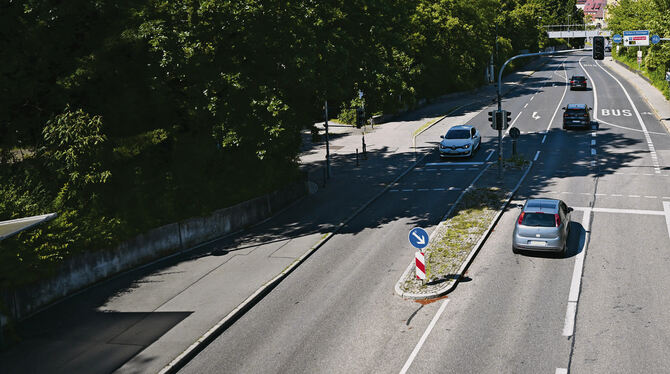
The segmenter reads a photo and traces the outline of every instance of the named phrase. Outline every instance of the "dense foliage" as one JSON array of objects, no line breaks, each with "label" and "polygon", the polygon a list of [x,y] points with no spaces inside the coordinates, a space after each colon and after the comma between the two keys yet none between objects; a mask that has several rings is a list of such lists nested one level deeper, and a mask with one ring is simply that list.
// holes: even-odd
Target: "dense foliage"
[{"label": "dense foliage", "polygon": [[262,194],[299,178],[297,163],[301,131],[321,118],[323,101],[328,100],[331,108],[346,109],[361,89],[368,111],[390,113],[413,105],[417,100],[480,85],[492,55],[498,65],[521,49],[538,50],[548,43],[540,24],[565,23],[568,14],[576,18],[575,1],[543,0],[172,0],[86,1],[26,0],[3,2],[0,6],[0,143],[0,220],[53,212],[59,213],[56,220],[4,242],[0,251],[0,280],[6,285],[36,279],[60,261],[80,251],[102,249],[148,228],[220,208]]},{"label": "dense foliage", "polygon": [[[620,34],[628,30],[649,30],[651,35],[658,35],[663,38],[670,38],[670,0],[621,0],[616,5],[612,5],[608,9],[610,16],[608,23],[608,27],[613,34]],[[670,70],[670,42],[664,41],[647,47],[641,47],[643,57],[641,66],[643,73],[649,77],[657,88],[663,91],[666,98],[670,99],[670,90],[665,79],[665,72]],[[617,52],[616,48],[612,51],[615,57],[636,68],[637,68],[637,54],[638,48],[632,47],[625,47],[621,45]]]}]

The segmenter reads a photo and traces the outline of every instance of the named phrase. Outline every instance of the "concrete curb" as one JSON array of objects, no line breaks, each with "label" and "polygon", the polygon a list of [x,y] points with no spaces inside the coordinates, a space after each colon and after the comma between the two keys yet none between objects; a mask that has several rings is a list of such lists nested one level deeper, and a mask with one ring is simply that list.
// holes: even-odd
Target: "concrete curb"
[{"label": "concrete curb", "polygon": [[417,160],[400,175],[391,182],[386,185],[382,190],[360,207],[350,216],[338,225],[336,229],[323,237],[306,252],[287,267],[286,269],[262,286],[210,329],[161,370],[160,369],[159,374],[170,374],[175,373],[183,367],[203,349],[256,304],[303,262],[335,235],[348,223],[386,192],[394,184],[417,166],[427,155],[426,152],[421,158]]},{"label": "concrete curb", "polygon": [[[458,277],[452,282],[446,284],[444,288],[434,292],[424,294],[406,293],[401,290],[401,285],[408,274],[414,267],[414,262],[412,261],[396,284],[395,289],[396,293],[404,298],[415,299],[428,299],[442,296],[453,291],[481,248],[490,235],[502,215],[504,211],[531,169],[533,165],[532,160],[526,170],[513,190],[509,192],[505,202],[502,205],[486,231],[475,245],[468,256],[461,265],[457,273]],[[449,216],[467,190],[471,188],[474,183],[474,181],[461,195],[457,201],[447,214],[445,218]],[[437,227],[433,232],[437,232]],[[439,223],[445,222],[444,219]]]}]

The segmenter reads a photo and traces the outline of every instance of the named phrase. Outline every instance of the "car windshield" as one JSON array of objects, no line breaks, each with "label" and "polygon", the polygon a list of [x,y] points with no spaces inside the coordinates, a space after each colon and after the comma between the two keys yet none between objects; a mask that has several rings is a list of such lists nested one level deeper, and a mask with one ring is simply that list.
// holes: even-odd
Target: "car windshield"
[{"label": "car windshield", "polygon": [[555,227],[555,218],[553,214],[537,213],[525,213],[522,221],[522,225],[528,226],[543,227]]},{"label": "car windshield", "polygon": [[470,131],[468,130],[449,130],[444,138],[449,139],[466,139],[470,138]]}]

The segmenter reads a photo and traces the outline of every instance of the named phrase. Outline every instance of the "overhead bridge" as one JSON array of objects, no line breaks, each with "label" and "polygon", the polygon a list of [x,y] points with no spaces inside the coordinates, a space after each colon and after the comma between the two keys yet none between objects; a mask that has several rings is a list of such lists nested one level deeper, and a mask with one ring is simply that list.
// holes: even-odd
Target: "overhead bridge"
[{"label": "overhead bridge", "polygon": [[610,37],[611,34],[609,30],[572,30],[568,31],[547,31],[548,38],[591,38],[595,36],[599,36]]}]

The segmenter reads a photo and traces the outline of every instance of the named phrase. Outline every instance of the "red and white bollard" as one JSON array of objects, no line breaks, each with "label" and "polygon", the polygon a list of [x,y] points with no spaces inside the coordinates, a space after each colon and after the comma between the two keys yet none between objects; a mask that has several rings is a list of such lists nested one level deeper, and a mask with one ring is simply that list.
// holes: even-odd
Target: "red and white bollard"
[{"label": "red and white bollard", "polygon": [[426,279],[425,266],[425,260],[424,253],[420,251],[417,251],[415,255],[416,271],[416,275],[417,279],[424,280]]}]

